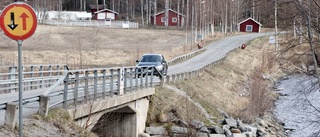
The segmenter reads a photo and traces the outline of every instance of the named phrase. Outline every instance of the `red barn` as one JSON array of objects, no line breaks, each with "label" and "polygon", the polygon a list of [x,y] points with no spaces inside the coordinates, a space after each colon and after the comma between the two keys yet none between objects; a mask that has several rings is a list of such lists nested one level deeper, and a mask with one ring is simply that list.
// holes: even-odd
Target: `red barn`
[{"label": "red barn", "polygon": [[251,17],[247,19],[246,19],[239,23],[238,24],[238,31],[241,32],[255,32],[260,33],[261,27],[262,25],[258,22],[252,18]]},{"label": "red barn", "polygon": [[[180,13],[178,13],[178,12],[171,9],[169,9],[168,12],[168,26],[176,26],[180,25],[181,26],[184,22],[184,18],[185,16]],[[155,15],[156,17],[156,24],[154,24],[154,16],[151,16],[151,24],[153,24],[157,26],[165,26],[165,11],[161,11],[163,12],[160,12]],[[179,17],[179,22],[180,22],[178,25],[178,15]]]}]

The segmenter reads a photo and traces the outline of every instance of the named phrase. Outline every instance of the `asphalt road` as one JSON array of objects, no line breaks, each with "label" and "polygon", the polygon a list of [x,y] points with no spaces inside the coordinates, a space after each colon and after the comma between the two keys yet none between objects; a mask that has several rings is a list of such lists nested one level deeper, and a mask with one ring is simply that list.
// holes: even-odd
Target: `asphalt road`
[{"label": "asphalt road", "polygon": [[245,43],[256,38],[260,37],[275,34],[273,33],[251,33],[249,34],[232,36],[224,38],[220,40],[216,41],[205,47],[207,50],[201,54],[196,56],[181,63],[176,64],[168,67],[168,75],[179,73],[187,72],[200,69],[202,67],[206,65],[214,62],[226,56],[227,53],[232,50],[239,47],[240,46]]}]

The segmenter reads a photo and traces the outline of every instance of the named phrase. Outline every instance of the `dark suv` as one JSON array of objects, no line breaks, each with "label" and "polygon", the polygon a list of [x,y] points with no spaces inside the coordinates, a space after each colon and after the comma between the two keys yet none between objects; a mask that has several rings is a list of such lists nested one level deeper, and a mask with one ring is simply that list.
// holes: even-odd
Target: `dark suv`
[{"label": "dark suv", "polygon": [[[151,73],[152,72],[147,70],[151,70],[150,66],[154,66],[157,70],[154,70],[153,74],[159,76],[159,75],[165,76],[167,73],[168,66],[166,61],[162,54],[145,54],[138,60],[136,60],[137,64],[136,66],[137,66],[136,72],[138,73],[138,76],[140,76],[142,71],[142,75],[151,74]],[[149,68],[149,69],[146,68],[150,67]],[[160,74],[159,73],[160,71]]]}]

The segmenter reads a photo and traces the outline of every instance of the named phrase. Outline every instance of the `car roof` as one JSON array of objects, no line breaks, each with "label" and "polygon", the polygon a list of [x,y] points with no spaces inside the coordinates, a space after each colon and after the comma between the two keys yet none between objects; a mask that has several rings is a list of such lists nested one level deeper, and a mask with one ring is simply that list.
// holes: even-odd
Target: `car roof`
[{"label": "car roof", "polygon": [[162,54],[144,54],[143,56],[147,55],[151,55],[162,56]]}]

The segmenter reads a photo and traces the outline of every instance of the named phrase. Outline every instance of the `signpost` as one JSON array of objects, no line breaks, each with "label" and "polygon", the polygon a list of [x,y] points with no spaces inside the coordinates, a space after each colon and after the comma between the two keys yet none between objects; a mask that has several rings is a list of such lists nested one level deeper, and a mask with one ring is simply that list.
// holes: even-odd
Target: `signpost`
[{"label": "signpost", "polygon": [[270,36],[269,39],[269,43],[271,44],[275,44],[275,36]]},{"label": "signpost", "polygon": [[6,36],[12,39],[17,41],[18,45],[18,64],[19,86],[19,137],[23,137],[23,118],[22,120],[23,111],[22,100],[23,102],[22,85],[22,77],[23,79],[22,70],[22,41],[30,37],[35,32],[37,25],[37,19],[34,11],[31,6],[27,4],[18,2],[15,2],[5,7],[2,12],[0,16],[0,26]]}]

